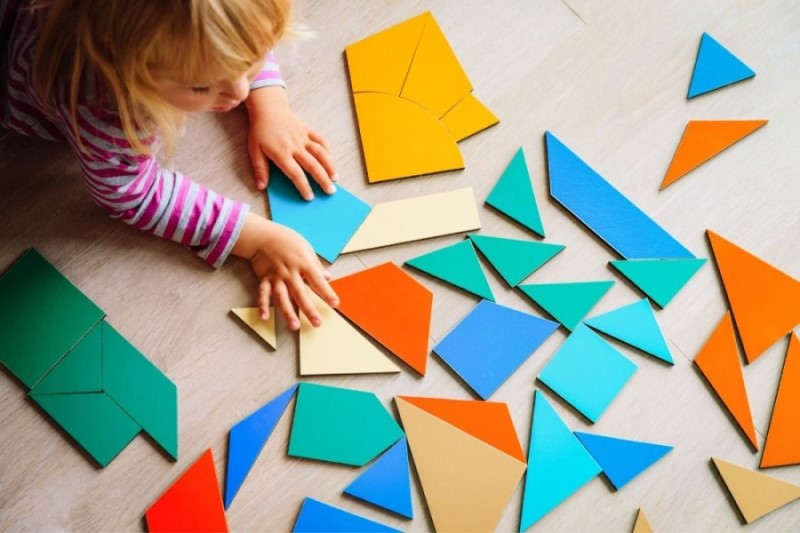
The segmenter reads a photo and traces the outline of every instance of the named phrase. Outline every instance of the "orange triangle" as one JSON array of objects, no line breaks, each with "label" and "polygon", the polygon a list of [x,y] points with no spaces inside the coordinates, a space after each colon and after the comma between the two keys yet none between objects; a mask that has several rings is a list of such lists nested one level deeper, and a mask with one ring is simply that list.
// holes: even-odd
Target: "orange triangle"
[{"label": "orange triangle", "polygon": [[800,337],[792,333],[790,340],[776,397],[771,420],[760,465],[761,468],[800,464]]},{"label": "orange triangle", "polygon": [[762,260],[709,230],[707,231],[713,252],[748,363],[752,362],[768,348],[800,323],[800,281],[775,268]]},{"label": "orange triangle", "polygon": [[694,361],[747,437],[754,449],[758,449],[757,441],[744,380],[740,364],[738,351],[730,312],[727,312],[698,354]]},{"label": "orange triangle", "polygon": [[709,120],[707,121],[692,121],[688,123],[668,170],[660,186],[662,190],[702,164],[767,123],[767,120]]},{"label": "orange triangle", "polygon": [[506,403],[469,400],[464,400],[400,396],[401,399],[435,416],[491,446],[526,464],[526,459],[522,449]]},{"label": "orange triangle", "polygon": [[340,303],[337,310],[423,376],[426,369],[433,294],[394,264],[390,262],[332,281],[331,285],[340,297]]}]

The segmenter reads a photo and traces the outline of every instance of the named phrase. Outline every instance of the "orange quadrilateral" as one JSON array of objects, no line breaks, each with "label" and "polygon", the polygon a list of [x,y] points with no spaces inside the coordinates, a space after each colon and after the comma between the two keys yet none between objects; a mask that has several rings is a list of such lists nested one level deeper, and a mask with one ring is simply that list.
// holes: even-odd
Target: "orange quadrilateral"
[{"label": "orange quadrilateral", "polygon": [[800,464],[800,337],[792,333],[790,340],[776,397],[771,420],[760,465],[761,468]]},{"label": "orange quadrilateral", "polygon": [[337,310],[423,376],[426,369],[433,294],[393,263],[389,262],[333,281],[331,285],[340,297],[340,304]]},{"label": "orange quadrilateral", "polygon": [[748,363],[752,362],[778,340],[800,323],[800,281],[775,268],[762,260],[709,230],[706,230],[729,303]]},{"label": "orange quadrilateral", "polygon": [[491,446],[524,463],[526,459],[507,407],[506,403],[482,401],[400,396],[397,397],[441,419]]},{"label": "orange quadrilateral", "polygon": [[764,125],[769,121],[766,120],[701,120],[688,123],[668,170],[660,186],[662,190],[721,152]]},{"label": "orange quadrilateral", "polygon": [[730,312],[726,312],[723,318],[700,351],[694,361],[747,437],[754,449],[759,449],[738,353],[733,325]]}]

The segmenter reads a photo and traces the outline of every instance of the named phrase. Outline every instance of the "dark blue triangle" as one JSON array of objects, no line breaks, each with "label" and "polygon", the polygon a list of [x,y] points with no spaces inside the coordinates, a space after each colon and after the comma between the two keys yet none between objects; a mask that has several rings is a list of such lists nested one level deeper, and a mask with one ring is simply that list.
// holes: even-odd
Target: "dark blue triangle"
[{"label": "dark blue triangle", "polygon": [[706,33],[703,33],[700,44],[694,70],[687,97],[692,98],[755,76],[755,72],[718,42]]},{"label": "dark blue triangle", "polygon": [[398,514],[409,519],[413,519],[407,442],[404,437],[394,445],[347,487],[345,488],[344,493],[350,495]]},{"label": "dark blue triangle", "polygon": [[380,533],[399,533],[399,531],[379,523],[321,502],[312,498],[305,498],[292,531],[296,533],[316,532],[335,533],[341,532],[354,533],[369,533],[373,532]]},{"label": "dark blue triangle", "polygon": [[574,432],[577,437],[595,460],[602,468],[604,473],[614,487],[618,490],[643,471],[649,467],[671,450],[672,446],[663,445],[584,433]]}]

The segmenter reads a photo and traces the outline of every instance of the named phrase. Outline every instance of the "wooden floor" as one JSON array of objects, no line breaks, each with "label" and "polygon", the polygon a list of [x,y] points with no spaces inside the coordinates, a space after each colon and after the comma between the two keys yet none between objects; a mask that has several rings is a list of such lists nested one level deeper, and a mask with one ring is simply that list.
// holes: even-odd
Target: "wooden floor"
[{"label": "wooden floor", "polygon": [[[800,1],[618,0],[414,1],[300,1],[299,11],[316,38],[282,45],[278,50],[295,112],[329,137],[345,186],[371,203],[472,185],[481,204],[516,150],[525,147],[549,242],[566,244],[566,250],[532,277],[538,282],[614,279],[618,282],[595,310],[603,312],[641,297],[607,267],[614,253],[548,198],[542,136],[549,129],[698,256],[710,257],[704,232],[709,227],[796,277],[800,276],[800,149]],[[26,397],[24,388],[6,371],[0,378],[0,531],[98,531],[142,529],[145,509],[209,446],[222,481],[228,428],[297,380],[297,339],[279,323],[279,349],[271,352],[229,314],[229,308],[254,304],[256,281],[247,264],[234,258],[216,273],[179,246],[148,237],[107,218],[91,201],[67,147],[28,139],[2,131],[0,141],[0,272],[33,245],[109,314],[107,319],[176,383],[179,391],[180,460],[173,464],[146,438],[137,438],[106,469],[100,469]],[[599,477],[534,526],[537,531],[628,531],[640,506],[645,509],[656,531],[734,531],[744,527],[709,460],[712,455],[754,469],[759,462],[691,362],[727,307],[717,273],[710,262],[658,317],[677,362],[672,368],[620,347],[640,368],[603,417],[592,427],[548,391],[547,395],[570,428],[674,445],[670,454],[618,493]],[[369,186],[366,182],[342,51],[347,44],[430,8],[475,86],[475,94],[501,118],[501,124],[460,143],[467,164],[464,171]],[[233,531],[285,531],[291,528],[303,497],[312,496],[407,531],[433,530],[416,475],[412,486],[416,519],[408,522],[340,495],[359,470],[286,457],[289,417],[283,418],[227,515]],[[266,201],[252,189],[246,150],[246,115],[239,110],[227,114],[192,117],[175,168],[265,213]],[[665,191],[657,190],[688,119],[770,119],[767,126]],[[398,375],[315,378],[310,381],[374,391],[395,414],[392,398],[398,394],[472,398],[466,386],[433,355],[423,379],[406,370]],[[757,71],[755,79],[687,102],[686,93],[702,31],[711,33]],[[566,336],[559,330],[491,398],[508,403],[523,446],[527,447],[535,377]],[[744,371],[759,439],[763,444],[786,346],[784,339]],[[417,273],[412,274],[435,293],[431,347],[477,303],[473,297]],[[337,277],[390,260],[397,263],[463,238],[459,235],[341,257],[330,269]],[[800,526],[800,503],[796,502],[746,527],[751,531],[797,531]],[[525,231],[480,206],[484,234],[525,237]],[[532,306],[491,272],[488,276],[499,303],[536,313]],[[517,531],[522,490],[520,483],[499,526],[501,531]],[[800,466],[768,470],[770,475],[800,484]]]}]

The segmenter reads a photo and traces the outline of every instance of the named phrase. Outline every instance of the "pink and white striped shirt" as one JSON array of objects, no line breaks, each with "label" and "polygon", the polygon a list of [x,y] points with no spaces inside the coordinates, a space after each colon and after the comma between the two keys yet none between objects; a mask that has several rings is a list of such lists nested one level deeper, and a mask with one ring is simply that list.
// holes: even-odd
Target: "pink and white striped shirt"
[{"label": "pink and white striped shirt", "polygon": [[[77,156],[84,175],[87,188],[96,203],[108,212],[112,218],[119,219],[147,233],[183,244],[214,267],[219,267],[229,255],[242,228],[249,206],[222,196],[198,184],[180,173],[162,168],[153,155],[144,155],[136,151],[125,138],[119,117],[111,106],[79,105],[77,110],[78,128],[82,149],[74,132],[64,88],[58,91],[53,111],[48,114],[32,88],[32,63],[43,15],[42,10],[17,9],[18,5],[26,6],[26,1],[0,0],[0,42],[7,39],[7,48],[0,50],[5,55],[0,60],[0,125],[26,135],[52,140],[67,140]],[[251,85],[251,90],[267,86],[284,85],[278,66],[270,53],[262,70]],[[147,144],[154,146],[158,139],[150,138]],[[92,95],[87,95],[86,102],[93,101]]]}]

